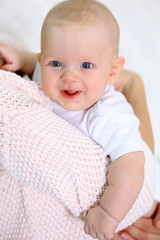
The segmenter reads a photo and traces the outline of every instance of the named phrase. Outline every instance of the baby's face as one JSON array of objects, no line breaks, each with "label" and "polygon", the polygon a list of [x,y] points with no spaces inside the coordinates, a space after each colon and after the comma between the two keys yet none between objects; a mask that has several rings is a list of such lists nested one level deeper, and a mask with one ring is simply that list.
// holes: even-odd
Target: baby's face
[{"label": "baby's face", "polygon": [[42,79],[42,86],[46,95],[65,109],[73,111],[83,110],[89,108],[97,102],[103,94],[107,84],[110,80],[110,75],[115,58],[113,56],[112,45],[109,38],[107,37],[107,33],[100,28],[85,28],[81,26],[74,26],[54,27],[47,32],[43,39],[42,48],[42,52],[40,56]]}]

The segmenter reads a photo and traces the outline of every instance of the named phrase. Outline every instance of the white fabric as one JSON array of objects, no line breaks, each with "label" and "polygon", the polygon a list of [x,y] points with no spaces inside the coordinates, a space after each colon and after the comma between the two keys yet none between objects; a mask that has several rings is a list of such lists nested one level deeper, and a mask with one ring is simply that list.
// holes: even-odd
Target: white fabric
[{"label": "white fabric", "polygon": [[141,137],[138,130],[139,126],[139,121],[134,114],[131,106],[127,102],[123,95],[119,92],[115,91],[113,86],[107,85],[105,92],[99,101],[92,107],[86,110],[82,111],[69,111],[64,109],[60,106],[52,101],[53,110],[56,114],[60,116],[69,122],[80,130],[87,136],[102,146],[106,154],[109,155],[112,161],[125,154],[130,152],[139,151],[143,150]]}]

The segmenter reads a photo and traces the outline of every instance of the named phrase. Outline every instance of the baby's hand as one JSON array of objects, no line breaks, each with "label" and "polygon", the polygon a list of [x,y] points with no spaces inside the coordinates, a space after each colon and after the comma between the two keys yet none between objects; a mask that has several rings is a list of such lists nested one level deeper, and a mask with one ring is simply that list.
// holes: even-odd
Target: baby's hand
[{"label": "baby's hand", "polygon": [[99,206],[96,207],[91,209],[88,214],[86,218],[86,222],[84,228],[85,233],[90,235],[94,238],[96,238],[100,240],[109,240],[113,238],[114,237],[114,233],[116,229],[118,226],[119,222],[117,221],[108,214],[104,209]]}]

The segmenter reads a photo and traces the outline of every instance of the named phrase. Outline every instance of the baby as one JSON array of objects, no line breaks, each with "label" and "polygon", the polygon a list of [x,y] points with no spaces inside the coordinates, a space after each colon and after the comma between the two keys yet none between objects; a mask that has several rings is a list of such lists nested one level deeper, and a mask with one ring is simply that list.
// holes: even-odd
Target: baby
[{"label": "baby", "polygon": [[138,131],[139,123],[137,119],[134,115],[131,107],[120,93],[116,92],[112,85],[123,67],[124,63],[124,57],[118,57],[119,33],[119,28],[116,20],[109,10],[98,2],[90,0],[69,0],[61,3],[52,9],[48,14],[43,24],[41,36],[41,52],[38,56],[41,67],[42,85],[43,90],[48,97],[53,101],[53,111],[64,118],[98,143],[104,148],[106,155],[110,157],[113,162],[110,168],[108,176],[108,186],[101,199],[100,205],[90,210],[88,214],[84,228],[86,233],[95,238],[102,239],[111,239],[119,223],[124,217],[135,201],[141,189],[144,179],[144,158],[142,142]]},{"label": "baby", "polygon": [[93,0],[69,0],[61,3],[54,7],[48,14],[43,24],[41,35],[41,51],[38,55],[41,68],[41,78],[43,91],[52,101],[53,107],[53,111],[71,123],[96,142],[102,146],[107,156],[111,159],[112,163],[107,177],[108,185],[101,199],[100,204],[89,211],[86,220],[84,228],[85,232],[94,238],[103,239],[112,239],[115,231],[119,223],[125,216],[130,209],[140,193],[144,180],[144,166],[145,160],[143,150],[143,143],[139,131],[139,121],[135,116],[131,107],[126,101],[122,94],[114,90],[113,84],[117,78],[124,64],[124,58],[118,56],[119,40],[119,27],[117,21],[109,10],[100,3]]}]

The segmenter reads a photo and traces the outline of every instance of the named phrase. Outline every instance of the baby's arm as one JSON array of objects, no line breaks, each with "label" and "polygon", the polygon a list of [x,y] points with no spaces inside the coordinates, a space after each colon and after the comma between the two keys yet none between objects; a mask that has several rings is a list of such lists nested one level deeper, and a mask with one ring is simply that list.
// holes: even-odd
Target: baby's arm
[{"label": "baby's arm", "polygon": [[137,152],[129,153],[122,156],[113,162],[110,168],[108,176],[108,186],[101,199],[99,206],[92,209],[89,212],[86,219],[86,223],[84,228],[86,233],[90,234],[93,237],[100,239],[112,239],[115,231],[118,226],[119,222],[123,219],[132,206],[134,202],[135,202],[142,187],[144,179],[144,156],[143,152],[139,151]]},{"label": "baby's arm", "polygon": [[33,73],[37,60],[36,54],[32,52],[19,50],[18,49],[6,44],[0,43],[0,69],[8,71],[15,72],[19,71],[24,75],[26,74],[30,76]]}]

